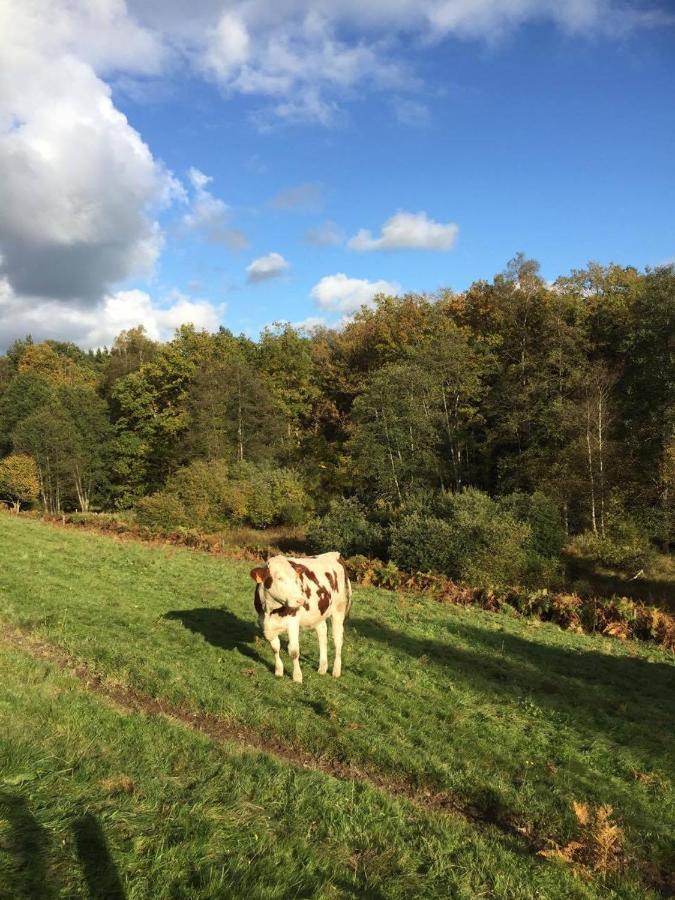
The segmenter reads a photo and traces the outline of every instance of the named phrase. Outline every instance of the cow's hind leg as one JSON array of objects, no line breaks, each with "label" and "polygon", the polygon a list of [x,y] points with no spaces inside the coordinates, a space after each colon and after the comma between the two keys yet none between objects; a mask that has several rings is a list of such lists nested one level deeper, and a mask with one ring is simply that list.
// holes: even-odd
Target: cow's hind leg
[{"label": "cow's hind leg", "polygon": [[344,620],[345,616],[343,612],[335,610],[331,618],[332,624],[332,632],[335,651],[334,663],[332,673],[334,677],[338,678],[341,674],[341,656],[343,640],[344,626]]},{"label": "cow's hind leg", "polygon": [[288,635],[289,641],[288,646],[289,654],[291,658],[293,667],[293,672],[292,677],[294,682],[302,683],[302,674],[299,662],[299,625],[296,619],[292,619],[288,625]]},{"label": "cow's hind leg", "polygon": [[327,625],[325,620],[322,620],[316,627],[319,645],[319,664],[318,673],[322,675],[326,674],[328,665],[327,656]]},{"label": "cow's hind leg", "polygon": [[276,636],[269,642],[274,652],[275,660],[275,676],[282,677],[284,673],[283,663],[280,655],[281,645],[279,636]]}]

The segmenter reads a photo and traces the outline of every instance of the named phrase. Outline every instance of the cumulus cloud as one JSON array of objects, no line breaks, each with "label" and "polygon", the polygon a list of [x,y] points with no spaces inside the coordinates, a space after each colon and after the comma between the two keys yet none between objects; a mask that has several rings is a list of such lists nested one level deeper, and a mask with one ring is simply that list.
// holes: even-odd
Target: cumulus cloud
[{"label": "cumulus cloud", "polygon": [[338,273],[322,277],[311,290],[311,295],[321,309],[332,312],[338,312],[347,315],[354,313],[364,305],[373,305],[374,298],[379,294],[394,295],[400,293],[401,287],[398,283],[384,280],[370,281],[366,279],[350,278],[344,273]]},{"label": "cumulus cloud", "polygon": [[246,248],[249,241],[243,231],[230,227],[231,212],[229,206],[222,200],[214,196],[207,188],[213,179],[192,166],[188,172],[188,178],[193,190],[193,195],[188,210],[183,217],[183,223],[186,228],[201,233],[210,243],[223,245],[235,250]]},{"label": "cumulus cloud", "polygon": [[86,348],[109,346],[120,331],[142,324],[152,339],[163,340],[170,338],[176,328],[185,323],[192,323],[199,329],[216,330],[225,313],[225,305],[213,303],[205,299],[192,298],[177,291],[171,291],[158,302],[146,292],[138,289],[124,290],[109,293],[95,306],[77,306],[46,298],[16,296],[6,279],[0,282],[0,348],[5,348],[18,336],[31,334],[35,340],[52,339],[73,341]]},{"label": "cumulus cloud", "polygon": [[251,283],[255,283],[279,277],[285,273],[290,267],[289,263],[286,261],[282,255],[276,252],[272,252],[264,256],[259,257],[253,260],[246,269],[247,275],[247,280]]},{"label": "cumulus cloud", "polygon": [[455,223],[439,223],[427,217],[425,212],[412,213],[400,210],[384,223],[379,237],[374,238],[369,230],[362,229],[348,241],[347,245],[351,250],[362,251],[405,249],[418,249],[440,251],[450,250],[455,244],[459,230]]},{"label": "cumulus cloud", "polygon": [[332,220],[326,220],[317,226],[308,230],[305,235],[305,239],[306,243],[318,246],[337,246],[343,243],[345,235],[342,229]]},{"label": "cumulus cloud", "polygon": [[92,4],[76,0],[68,4],[38,0],[4,0],[0,10],[0,273],[17,295],[46,297],[93,306],[113,284],[134,275],[150,275],[164,241],[154,213],[182,193],[181,186],[152,155],[146,144],[113,104],[110,90],[93,68],[153,71],[161,64],[162,50],[151,34],[124,15],[124,4],[110,1]]},{"label": "cumulus cloud", "polygon": [[322,200],[322,196],[321,185],[314,183],[306,183],[300,185],[288,188],[278,193],[270,202],[270,206],[274,209],[285,211],[315,211],[321,208]]}]

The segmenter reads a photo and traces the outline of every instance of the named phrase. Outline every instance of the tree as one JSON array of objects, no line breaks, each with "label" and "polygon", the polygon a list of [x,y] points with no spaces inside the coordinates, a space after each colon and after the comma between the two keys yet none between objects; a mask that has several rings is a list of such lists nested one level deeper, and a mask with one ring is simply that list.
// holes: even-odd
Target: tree
[{"label": "tree", "polygon": [[28,454],[34,459],[38,472],[41,499],[45,510],[50,513],[60,513],[72,489],[72,459],[77,440],[77,436],[72,421],[59,406],[55,408],[43,408],[23,419],[17,427],[14,434],[14,448],[16,452]]},{"label": "tree", "polygon": [[354,402],[354,433],[350,443],[354,456],[355,475],[369,493],[380,499],[395,501],[400,505],[407,494],[416,488],[428,486],[442,487],[443,479],[439,457],[439,437],[432,409],[433,386],[427,372],[414,362],[388,364],[368,378],[365,389]]},{"label": "tree", "polygon": [[72,423],[73,435],[69,465],[79,507],[83,513],[90,510],[93,499],[107,488],[110,476],[113,430],[109,421],[107,405],[91,388],[83,385],[67,385],[58,390],[58,399],[62,408]]},{"label": "tree", "polygon": [[276,406],[285,418],[284,438],[290,452],[300,445],[302,432],[312,419],[313,408],[320,394],[317,376],[309,338],[305,337],[289,324],[276,325],[276,332],[269,328],[264,329],[255,351],[256,359],[256,370],[270,390]]},{"label": "tree", "polygon": [[32,372],[23,372],[18,374],[11,380],[4,393],[0,398],[0,453],[9,451],[12,445],[12,436],[19,423],[28,416],[42,408],[51,404],[54,396],[54,391],[52,386],[40,376]]},{"label": "tree", "polygon": [[[59,344],[55,342],[44,342],[28,346],[23,353],[18,364],[18,372],[23,373],[32,373],[40,376],[53,385],[85,385],[94,386],[97,380],[96,375],[89,366],[79,364],[86,361],[86,357],[78,348],[71,344]],[[72,357],[77,357],[78,362]]]},{"label": "tree", "polygon": [[1,499],[9,501],[17,514],[23,504],[33,503],[38,497],[40,492],[39,476],[36,464],[32,457],[26,454],[17,453],[11,454],[0,461],[0,491]]},{"label": "tree", "polygon": [[189,454],[194,457],[206,459],[223,457],[233,462],[258,461],[270,458],[280,453],[284,431],[283,413],[258,375],[239,350],[234,350],[226,358],[217,360],[197,372],[190,387],[188,396],[189,424],[185,439]]}]

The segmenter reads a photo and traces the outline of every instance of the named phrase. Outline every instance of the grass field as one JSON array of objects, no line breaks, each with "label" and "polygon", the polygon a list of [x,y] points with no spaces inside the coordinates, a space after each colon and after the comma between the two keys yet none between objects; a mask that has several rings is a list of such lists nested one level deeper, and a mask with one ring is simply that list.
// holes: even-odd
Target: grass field
[{"label": "grass field", "polygon": [[342,680],[318,676],[316,637],[307,633],[301,643],[305,684],[273,678],[270,649],[256,634],[249,565],[182,549],[120,541],[1,514],[0,533],[0,897],[190,897],[656,897],[668,892],[675,831],[673,768],[675,669],[672,656],[654,647],[565,632],[551,626],[364,588],[356,591],[345,644]]}]

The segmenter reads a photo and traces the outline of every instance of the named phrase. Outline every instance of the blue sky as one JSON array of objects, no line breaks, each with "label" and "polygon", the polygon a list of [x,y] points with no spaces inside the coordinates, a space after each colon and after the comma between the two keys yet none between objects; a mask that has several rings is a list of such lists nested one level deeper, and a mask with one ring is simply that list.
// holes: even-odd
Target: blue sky
[{"label": "blue sky", "polygon": [[[255,334],[273,320],[338,322],[381,289],[420,292],[445,287],[463,289],[475,279],[492,277],[519,250],[538,259],[550,280],[590,260],[651,267],[675,258],[675,18],[665,5],[498,0],[371,3],[364,14],[351,2],[329,4],[320,19],[301,1],[283,3],[272,21],[265,7],[199,0],[192,22],[150,1],[111,5],[103,25],[75,4],[62,5],[62,30],[52,27],[46,0],[24,0],[39,14],[24,22],[20,5],[8,3],[17,38],[4,83],[20,83],[19,98],[0,106],[0,164],[5,160],[8,186],[0,190],[0,251],[3,255],[4,295],[0,281],[0,340],[6,342],[29,330],[37,337],[67,337],[91,345],[109,343],[115,332],[140,320],[154,336],[165,337],[183,320]],[[54,60],[45,72],[45,49]]]}]

